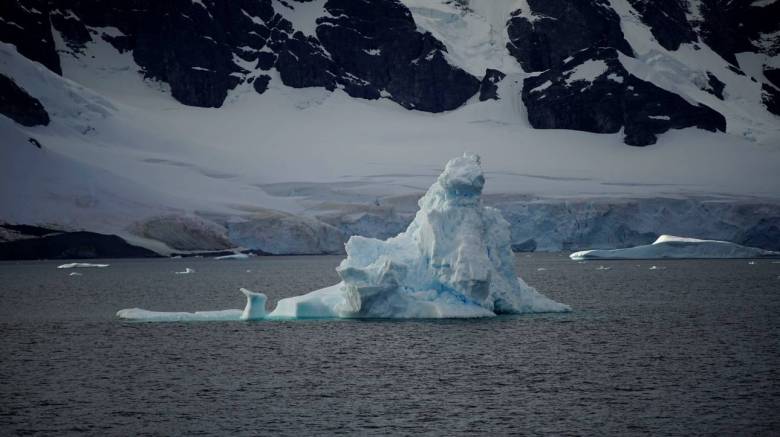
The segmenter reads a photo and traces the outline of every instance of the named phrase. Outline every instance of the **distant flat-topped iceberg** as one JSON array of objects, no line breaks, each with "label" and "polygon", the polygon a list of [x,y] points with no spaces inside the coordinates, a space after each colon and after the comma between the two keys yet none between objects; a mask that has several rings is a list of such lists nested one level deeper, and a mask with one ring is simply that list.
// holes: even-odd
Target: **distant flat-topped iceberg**
[{"label": "distant flat-topped iceberg", "polygon": [[109,264],[103,264],[85,263],[81,263],[75,262],[77,263],[69,263],[60,265],[56,268],[60,269],[83,268],[102,268],[109,267]]},{"label": "distant flat-topped iceberg", "polygon": [[[480,197],[485,181],[478,156],[465,155],[449,161],[444,171],[417,204],[420,208],[414,220],[405,231],[394,237],[384,240],[354,236],[346,244],[347,256],[336,269],[342,282],[304,295],[279,300],[275,310],[268,314],[264,312],[265,295],[244,291],[248,298],[247,308],[242,314],[250,313],[249,319],[352,318],[455,318],[488,317],[498,314],[510,314],[570,311],[569,307],[546,297],[517,277],[510,242],[509,225],[497,209],[484,206]],[[239,320],[239,310],[192,313],[163,313],[132,309],[119,311],[118,317],[139,320]],[[252,302],[252,296],[262,296],[263,308]]]},{"label": "distant flat-topped iceberg", "polygon": [[601,259],[647,259],[724,258],[750,258],[780,256],[780,252],[775,252],[767,250],[739,245],[731,242],[678,237],[669,235],[663,235],[650,245],[643,245],[629,248],[608,250],[589,250],[572,253],[569,257],[574,260]]}]

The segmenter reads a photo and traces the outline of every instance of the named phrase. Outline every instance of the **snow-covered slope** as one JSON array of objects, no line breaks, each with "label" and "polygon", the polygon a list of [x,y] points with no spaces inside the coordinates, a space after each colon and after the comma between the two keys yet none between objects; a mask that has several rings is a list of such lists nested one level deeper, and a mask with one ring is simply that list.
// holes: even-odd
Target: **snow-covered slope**
[{"label": "snow-covered slope", "polygon": [[[609,3],[634,54],[621,54],[618,61],[631,74],[694,105],[703,104],[726,117],[725,134],[692,128],[674,129],[658,136],[657,143],[645,148],[625,147],[621,130],[608,134],[532,128],[522,94],[525,80],[539,74],[527,71],[506,48],[511,39],[505,23],[512,16],[539,20],[526,1],[475,1],[404,0],[419,33],[428,32],[442,45],[421,57],[437,75],[461,71],[480,80],[489,68],[507,75],[494,83],[498,99],[470,97],[454,110],[435,113],[405,109],[418,98],[435,108],[434,97],[414,95],[415,86],[382,85],[379,99],[357,97],[344,80],[369,81],[381,65],[370,57],[370,66],[343,64],[336,52],[316,52],[334,62],[327,68],[342,79],[333,86],[289,82],[297,67],[281,64],[280,46],[298,50],[304,42],[317,47],[321,27],[346,28],[355,24],[348,19],[371,11],[348,9],[327,25],[316,19],[330,16],[324,1],[268,3],[308,39],[296,40],[288,29],[275,43],[272,30],[263,48],[251,48],[255,61],[233,56],[223,74],[237,78],[218,109],[181,104],[181,95],[196,91],[201,70],[161,80],[150,73],[154,59],[136,50],[120,50],[117,43],[144,32],[129,19],[110,23],[111,18],[65,13],[62,7],[51,6],[52,33],[62,77],[36,60],[51,64],[51,59],[19,54],[23,44],[0,44],[0,71],[42,104],[52,120],[47,126],[25,127],[0,114],[0,221],[114,233],[164,253],[179,250],[214,250],[240,246],[271,253],[320,253],[337,251],[353,231],[381,237],[411,221],[412,203],[434,179],[444,158],[467,150],[481,154],[489,181],[486,187],[487,201],[500,205],[511,222],[514,244],[535,237],[539,250],[568,247],[569,236],[599,208],[632,199],[648,207],[641,217],[621,209],[637,233],[661,234],[666,227],[664,211],[684,211],[691,224],[697,214],[713,223],[700,237],[736,238],[752,229],[773,229],[780,201],[780,122],[761,103],[766,66],[778,67],[777,54],[750,52],[737,55],[743,75],[700,40],[671,50],[658,45],[629,2]],[[206,0],[204,12],[187,13],[194,20],[219,19],[222,10]],[[542,234],[558,209],[566,231],[546,239]],[[724,82],[723,100],[702,89],[710,86],[708,71]],[[391,59],[389,46],[365,49],[368,56]],[[619,245],[633,242],[614,233],[597,243]],[[273,27],[247,8],[248,25]],[[749,205],[738,211],[705,207],[709,203]],[[71,30],[80,23],[89,37],[76,44]],[[342,50],[340,39],[330,35],[325,46]],[[271,66],[261,65],[261,51],[278,60]],[[572,74],[560,80],[572,86],[583,82]],[[267,76],[267,88],[259,92],[256,82]],[[397,74],[428,74],[411,67]],[[402,38],[420,38],[404,27]],[[244,41],[234,35],[223,42]]]},{"label": "snow-covered slope", "polygon": [[677,237],[669,235],[661,235],[653,244],[621,249],[607,250],[590,250],[571,253],[570,258],[574,260],[601,259],[658,259],[675,258],[679,259],[690,258],[747,258],[770,257],[780,257],[780,252],[770,251],[736,244],[724,241]]}]

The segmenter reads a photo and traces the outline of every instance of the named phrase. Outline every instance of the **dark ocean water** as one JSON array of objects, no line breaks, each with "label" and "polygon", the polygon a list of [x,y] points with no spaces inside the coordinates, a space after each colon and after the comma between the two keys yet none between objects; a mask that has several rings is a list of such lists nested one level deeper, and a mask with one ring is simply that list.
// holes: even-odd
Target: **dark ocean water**
[{"label": "dark ocean water", "polygon": [[[136,307],[157,310],[197,310],[243,308],[241,286],[268,293],[270,302],[334,283],[339,257],[272,257],[241,261],[187,260],[110,260],[107,269],[57,270],[58,262],[0,263],[0,434],[182,435],[479,434],[629,435],[780,434],[780,263],[763,260],[603,261],[576,263],[559,254],[518,255],[519,273],[533,286],[574,308],[571,314],[500,317],[488,320],[316,321],[152,324],[119,321],[113,316],[119,308]],[[193,275],[174,275],[187,266],[197,270]]]}]

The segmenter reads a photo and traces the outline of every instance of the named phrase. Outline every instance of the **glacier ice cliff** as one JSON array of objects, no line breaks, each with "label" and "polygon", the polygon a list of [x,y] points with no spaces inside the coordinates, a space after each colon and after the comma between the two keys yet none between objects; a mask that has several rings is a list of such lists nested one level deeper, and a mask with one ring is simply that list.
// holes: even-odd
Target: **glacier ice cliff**
[{"label": "glacier ice cliff", "polygon": [[[487,317],[502,314],[570,311],[568,306],[549,299],[517,277],[510,242],[509,224],[497,209],[483,205],[481,196],[485,180],[478,156],[466,154],[448,162],[443,172],[418,202],[419,208],[414,219],[405,231],[386,240],[354,236],[346,243],[347,256],[336,269],[342,282],[304,295],[279,300],[275,310],[266,316],[264,309],[265,296],[254,299],[263,301],[263,311],[249,309],[260,304],[249,298],[262,293],[249,294],[245,319],[340,318],[428,318]],[[143,320],[191,320],[238,319],[239,310],[193,313],[163,313],[133,309],[119,311],[120,318]]]},{"label": "glacier ice cliff", "polygon": [[646,259],[679,258],[748,258],[780,256],[780,252],[777,252],[739,245],[731,242],[715,240],[707,240],[679,237],[668,235],[662,235],[652,244],[612,250],[589,250],[572,253],[569,257],[574,260],[597,259]]}]

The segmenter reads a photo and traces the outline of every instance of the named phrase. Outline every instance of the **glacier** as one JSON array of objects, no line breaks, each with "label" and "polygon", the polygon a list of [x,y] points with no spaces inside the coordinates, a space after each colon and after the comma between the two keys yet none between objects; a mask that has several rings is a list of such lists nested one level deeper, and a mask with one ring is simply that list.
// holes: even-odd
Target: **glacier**
[{"label": "glacier", "polygon": [[620,249],[606,250],[593,250],[579,251],[571,254],[570,258],[574,260],[599,259],[647,259],[676,258],[680,259],[689,258],[750,258],[780,256],[780,252],[771,251],[752,247],[745,246],[730,242],[717,240],[709,240],[662,235],[651,244]]},{"label": "glacier", "polygon": [[354,236],[346,243],[346,257],[336,269],[342,281],[337,284],[299,296],[281,299],[272,313],[265,314],[265,295],[242,289],[248,300],[244,311],[234,310],[176,313],[155,312],[135,308],[118,311],[117,316],[124,319],[157,321],[236,320],[327,318],[471,318],[510,314],[571,311],[570,307],[544,296],[517,276],[510,244],[509,224],[497,209],[482,204],[482,192],[485,182],[479,156],[470,154],[449,160],[443,172],[418,202],[419,209],[406,231],[386,240]]}]

